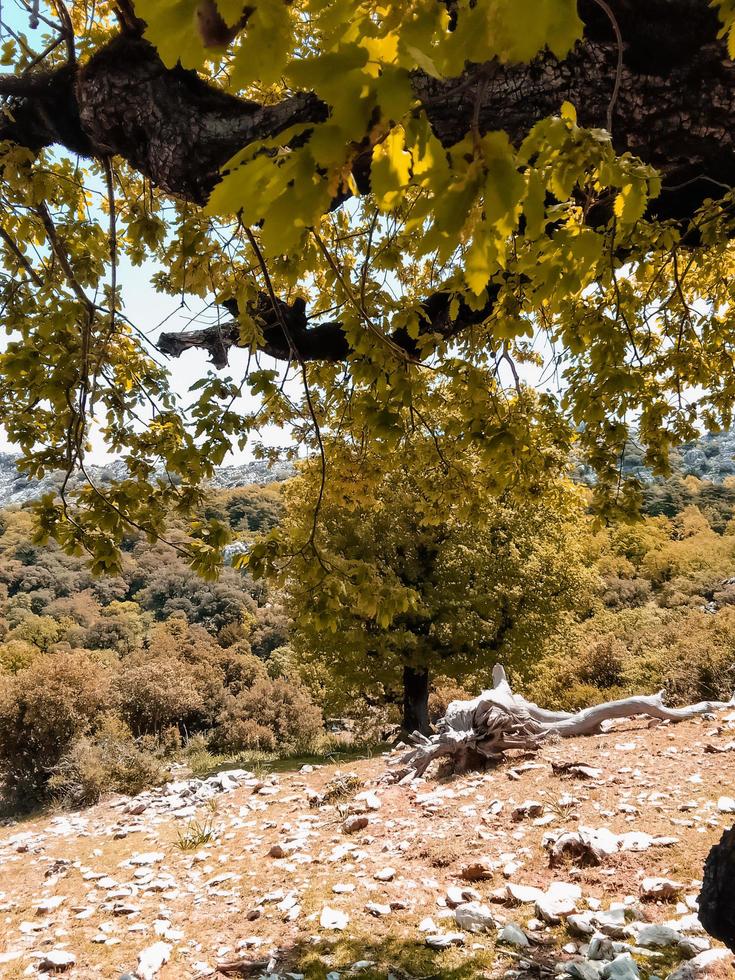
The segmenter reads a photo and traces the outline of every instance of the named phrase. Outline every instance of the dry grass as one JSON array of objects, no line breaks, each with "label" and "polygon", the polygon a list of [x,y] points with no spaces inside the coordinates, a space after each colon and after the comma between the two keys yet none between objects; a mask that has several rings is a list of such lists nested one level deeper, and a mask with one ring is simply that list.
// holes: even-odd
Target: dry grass
[{"label": "dry grass", "polygon": [[[1,903],[4,925],[0,951],[21,948],[19,925],[36,918],[33,902],[48,894],[67,895],[67,902],[49,917],[54,922],[36,941],[66,942],[78,958],[78,967],[66,976],[90,980],[116,980],[120,973],[134,968],[138,951],[158,939],[150,924],[163,914],[185,937],[173,944],[177,951],[196,941],[202,948],[186,956],[181,954],[161,971],[161,980],[189,980],[195,960],[217,963],[219,947],[231,947],[251,935],[261,938],[263,950],[282,949],[280,968],[298,969],[312,980],[366,958],[377,965],[360,976],[384,979],[390,968],[399,977],[442,976],[456,979],[501,975],[513,961],[507,952],[495,948],[491,935],[468,939],[467,947],[437,954],[427,949],[416,926],[422,917],[437,914],[436,898],[457,880],[461,863],[480,854],[501,863],[514,853],[522,863],[513,880],[543,887],[555,876],[574,877],[585,893],[607,902],[636,894],[643,875],[666,875],[686,881],[688,893],[696,892],[705,856],[729,820],[715,810],[718,796],[733,793],[735,754],[714,755],[704,752],[705,743],[733,738],[732,728],[716,735],[712,722],[700,721],[648,730],[643,723],[630,723],[607,735],[561,742],[545,748],[537,760],[542,766],[512,777],[509,763],[494,772],[423,785],[420,791],[450,790],[435,811],[416,802],[411,788],[394,786],[381,791],[382,806],[364,831],[346,838],[335,805],[310,810],[306,790],[322,792],[334,777],[336,766],[323,766],[308,774],[282,774],[277,797],[259,797],[246,790],[218,797],[217,839],[201,843],[210,860],[196,865],[192,851],[179,850],[175,843],[186,826],[170,817],[154,818],[145,831],[118,840],[110,833],[120,814],[105,802],[80,815],[86,822],[85,836],[52,836],[53,814],[0,831],[2,841],[16,831],[45,834],[40,846],[22,854],[0,843]],[[680,838],[676,846],[611,857],[601,867],[550,872],[541,839],[548,829],[574,827],[578,823],[568,808],[550,805],[568,792],[579,800],[573,812],[580,824],[623,832],[633,829]],[[132,921],[98,910],[106,895],[81,876],[84,867],[112,875],[122,882],[132,881],[132,870],[119,867],[133,852],[164,851],[163,866],[179,883],[178,895],[141,894],[131,899],[142,911]],[[298,822],[311,822],[310,863],[267,858],[271,844],[283,840]],[[287,922],[274,904],[264,905],[256,922],[245,918],[265,893],[279,889],[297,891],[303,912],[295,922]],[[556,819],[550,828],[511,820],[512,807],[529,798],[545,800]],[[552,776],[550,761],[582,760],[603,770],[600,780],[589,782]],[[351,921],[345,933],[329,933],[319,928],[318,915],[325,903],[348,912]],[[387,902],[403,898],[409,907],[377,920],[363,911],[366,901]],[[349,763],[363,785],[368,785],[385,771],[383,759]],[[360,859],[330,860],[333,847],[348,840],[364,852]],[[209,892],[203,883],[222,870],[238,873],[240,879]],[[90,942],[103,922],[111,922],[118,945],[106,946]],[[54,884],[43,876],[57,858],[74,862]],[[25,958],[0,968],[9,979],[22,976],[29,961]],[[396,869],[396,878],[387,884],[373,880],[374,872],[388,864]],[[503,878],[474,885],[486,901]],[[654,921],[669,917],[671,908],[653,905],[645,909]],[[356,884],[352,894],[333,894],[332,886],[341,881]],[[88,905],[97,909],[89,919],[75,919],[74,908]],[[633,821],[617,809],[622,801],[638,807]],[[497,910],[522,923],[531,910]],[[701,806],[695,814],[679,810],[691,798]],[[491,801],[504,801],[502,812],[491,815]],[[629,741],[638,744],[634,752],[614,748]],[[541,948],[534,955],[554,959],[555,951]],[[128,931],[138,920],[148,926],[145,932]],[[568,940],[563,932],[551,938],[558,947]],[[209,812],[203,806],[195,819],[205,822]]]}]

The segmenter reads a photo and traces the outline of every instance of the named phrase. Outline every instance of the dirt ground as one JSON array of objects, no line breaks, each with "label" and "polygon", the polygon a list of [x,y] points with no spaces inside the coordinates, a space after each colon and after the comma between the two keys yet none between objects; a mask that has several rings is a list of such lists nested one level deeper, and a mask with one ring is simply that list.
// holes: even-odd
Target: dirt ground
[{"label": "dirt ground", "polygon": [[[564,955],[561,948],[573,940],[563,926],[537,929],[538,941],[522,953],[497,943],[493,933],[468,934],[464,945],[439,952],[428,948],[420,923],[431,916],[441,930],[448,887],[463,886],[462,867],[480,858],[494,869],[492,877],[471,884],[500,920],[526,926],[534,906],[511,908],[497,901],[497,893],[508,881],[547,889],[554,880],[578,883],[585,897],[610,902],[638,899],[642,877],[659,876],[684,882],[686,895],[696,896],[706,854],[735,816],[718,810],[718,799],[735,795],[735,751],[711,752],[735,740],[735,723],[718,718],[649,728],[645,720],[621,724],[603,735],[559,741],[532,757],[511,759],[492,771],[442,779],[434,777],[406,786],[380,784],[387,762],[382,756],[341,767],[360,778],[359,790],[374,789],[381,806],[366,811],[367,825],[351,834],[342,829],[348,800],[312,807],[309,798],[333,781],[337,766],[321,766],[312,771],[259,776],[259,783],[219,795],[187,820],[164,814],[124,815],[117,799],[78,813],[60,812],[0,829],[0,975],[9,979],[36,974],[37,953],[68,949],[77,959],[62,975],[87,980],[113,978],[135,970],[139,952],[159,941],[170,945],[170,958],[157,975],[163,980],[187,980],[198,976],[247,975],[247,965],[228,974],[216,971],[234,961],[262,961],[260,971],[321,977],[355,970],[362,977],[496,977],[518,969],[522,976],[540,976]],[[543,841],[547,833],[581,826],[678,838],[672,845],[610,855],[597,867],[551,867]],[[554,775],[550,762],[578,762],[602,770],[594,779]],[[545,805],[543,818],[513,819],[513,810],[529,798]],[[651,921],[664,922],[674,914],[670,905],[647,903],[645,913]],[[349,916],[344,929],[323,926],[324,907]],[[366,910],[367,903],[394,907],[380,914]],[[37,907],[53,896],[64,900]],[[284,857],[270,855],[281,844]],[[143,864],[128,863],[142,853]]]}]

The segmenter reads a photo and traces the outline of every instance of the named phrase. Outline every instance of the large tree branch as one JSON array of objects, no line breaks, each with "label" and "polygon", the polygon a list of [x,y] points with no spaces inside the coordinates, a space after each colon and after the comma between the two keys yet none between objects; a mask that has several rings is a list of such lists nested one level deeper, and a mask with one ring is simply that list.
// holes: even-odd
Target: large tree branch
[{"label": "large tree branch", "polygon": [[[262,330],[264,343],[259,348],[278,360],[327,361],[334,362],[343,360],[350,354],[350,345],[339,320],[329,320],[310,325],[306,317],[303,301],[299,300],[290,305],[278,300],[278,313],[267,295],[263,294],[256,306],[247,312],[255,316]],[[418,324],[419,339],[431,333],[437,341],[449,339],[480,323],[491,313],[499,290],[498,286],[489,286],[489,300],[480,308],[475,310],[462,301],[453,317],[450,313],[451,293],[439,291],[427,299],[420,308]],[[192,347],[207,350],[215,367],[222,368],[227,364],[229,349],[239,344],[240,335],[237,320],[194,331],[161,333],[157,346],[163,353],[177,357]],[[419,343],[402,327],[389,336],[390,343],[414,360],[420,356]],[[236,304],[229,302],[226,307],[235,317],[238,313]],[[288,329],[288,337],[283,330],[284,321]]]},{"label": "large tree branch", "polygon": [[[240,149],[296,123],[324,120],[328,109],[311,93],[299,93],[267,106],[237,98],[181,68],[167,69],[147,42],[131,31],[108,42],[72,77],[69,69],[16,81],[0,75],[0,93],[24,88],[28,94],[10,106],[16,120],[0,124],[0,134],[34,148],[59,142],[76,152],[119,155],[161,187],[176,195],[202,204],[218,180],[222,166]],[[660,169],[666,190],[658,207],[684,221],[705,196],[712,196],[713,181],[731,185],[735,171],[735,69],[717,35],[717,18],[704,0],[612,0],[625,45],[619,90],[612,118],[616,150],[632,152]],[[518,143],[537,120],[557,111],[563,99],[576,104],[581,124],[605,126],[616,74],[617,45],[612,27],[594,0],[579,0],[586,27],[584,39],[563,62],[547,54],[526,66],[473,65],[460,78],[437,80],[417,70],[413,77],[414,89],[441,141],[448,146],[468,132],[476,110],[480,130],[504,129]],[[64,100],[61,122],[50,111],[59,111]]]},{"label": "large tree branch", "polygon": [[[77,154],[121,156],[158,186],[172,194],[199,204],[205,202],[228,159],[250,143],[279,133],[292,124],[325,120],[329,109],[312,93],[297,93],[271,106],[239,99],[182,68],[167,69],[134,26],[105,45],[80,69],[63,68],[53,73],[15,79],[0,76],[0,93],[11,94],[9,118],[0,123],[0,135],[34,149],[59,143]],[[613,139],[617,152],[631,152],[660,170],[664,189],[650,213],[687,223],[705,197],[715,197],[735,182],[735,68],[717,34],[717,18],[704,0],[610,0],[624,43],[622,70],[612,115]],[[504,129],[517,144],[536,121],[558,110],[564,99],[574,103],[582,125],[606,126],[617,69],[618,47],[612,25],[596,0],[580,0],[580,12],[586,26],[584,39],[563,62],[545,54],[529,65],[473,65],[460,78],[437,80],[417,70],[413,77],[414,90],[440,140],[448,146],[460,139],[476,120],[481,131]],[[312,327],[304,323],[295,328],[297,347],[304,358],[343,358],[349,349],[339,324],[331,321]],[[237,342],[235,326],[192,333],[188,340],[166,333],[162,348],[176,354],[197,342],[210,350],[220,365],[228,347]],[[439,321],[447,337],[487,316],[462,310],[453,325],[447,325],[448,301],[444,293],[427,301],[422,331],[433,330]],[[267,349],[277,357],[292,356],[274,312],[261,309]],[[370,180],[367,154],[355,162],[358,187],[366,189]],[[412,354],[416,345],[406,336],[398,336],[397,343]]]}]

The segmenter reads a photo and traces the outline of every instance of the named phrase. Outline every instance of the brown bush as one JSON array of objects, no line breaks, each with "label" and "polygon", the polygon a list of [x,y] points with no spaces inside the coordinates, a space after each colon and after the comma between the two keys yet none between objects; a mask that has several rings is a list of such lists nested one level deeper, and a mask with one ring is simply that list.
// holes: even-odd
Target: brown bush
[{"label": "brown bush", "polygon": [[252,686],[227,699],[226,705],[218,720],[212,742],[214,747],[226,751],[237,751],[256,748],[269,751],[278,750],[288,754],[308,751],[324,730],[322,712],[313,702],[305,688],[298,681],[263,677],[256,680]]},{"label": "brown bush", "polygon": [[128,727],[112,714],[104,718],[94,735],[84,735],[73,741],[54,768],[48,784],[49,790],[62,805],[75,807],[96,804],[105,793],[116,792],[135,794],[164,780],[169,775],[160,758],[137,743]]},{"label": "brown bush", "polygon": [[115,684],[121,714],[135,735],[155,734],[172,725],[200,726],[206,719],[207,712],[205,700],[197,682],[201,679],[197,668],[177,658],[168,656],[153,656],[144,653],[126,658]]},{"label": "brown bush", "polygon": [[0,768],[9,795],[19,805],[33,805],[44,795],[50,773],[73,741],[89,731],[97,718],[111,703],[110,678],[107,670],[85,652],[39,654],[31,664],[12,675],[0,676]]}]

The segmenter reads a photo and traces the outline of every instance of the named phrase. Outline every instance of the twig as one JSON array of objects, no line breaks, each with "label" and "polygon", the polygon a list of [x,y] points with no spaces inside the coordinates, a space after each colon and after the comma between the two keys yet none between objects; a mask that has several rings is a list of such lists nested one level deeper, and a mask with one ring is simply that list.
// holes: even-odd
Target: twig
[{"label": "twig", "polygon": [[20,250],[15,242],[5,229],[0,227],[0,236],[35,283],[39,287],[43,285],[43,281],[35,271],[26,257]]},{"label": "twig", "polygon": [[616,37],[618,51],[617,56],[616,76],[612,94],[607,110],[607,127],[608,131],[612,136],[612,123],[614,110],[618,97],[622,78],[623,64],[623,40],[619,25],[614,13],[606,0],[595,0],[595,2],[605,13],[609,19]]},{"label": "twig", "polygon": [[313,516],[312,526],[309,543],[319,563],[326,573],[328,570],[316,546],[316,536],[319,515],[323,501],[326,483],[326,454],[320,426],[313,403],[304,361],[295,345],[289,328],[277,299],[263,254],[254,235],[249,227],[243,226],[247,237],[255,254],[261,269],[272,306],[288,344],[290,352],[300,366],[306,401],[314,428],[320,454],[321,472],[319,490]]}]

